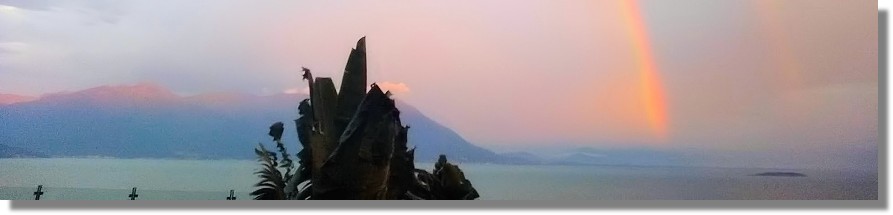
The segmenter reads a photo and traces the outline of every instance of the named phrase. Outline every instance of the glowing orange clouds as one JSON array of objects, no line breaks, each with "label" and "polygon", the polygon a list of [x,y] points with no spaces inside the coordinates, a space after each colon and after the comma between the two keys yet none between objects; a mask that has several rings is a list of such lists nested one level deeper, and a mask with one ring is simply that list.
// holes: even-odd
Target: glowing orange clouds
[{"label": "glowing orange clouds", "polygon": [[376,83],[382,90],[391,92],[392,93],[396,95],[398,95],[405,94],[410,92],[410,89],[405,83],[401,82],[391,82],[386,81],[382,82],[378,82]]},{"label": "glowing orange clouds", "polygon": [[627,0],[622,3],[622,9],[623,19],[627,28],[630,39],[639,76],[639,81],[641,85],[641,97],[647,117],[648,122],[655,135],[661,139],[665,139],[668,133],[667,129],[668,119],[664,92],[653,55],[651,46],[647,31],[646,25],[636,0]]}]

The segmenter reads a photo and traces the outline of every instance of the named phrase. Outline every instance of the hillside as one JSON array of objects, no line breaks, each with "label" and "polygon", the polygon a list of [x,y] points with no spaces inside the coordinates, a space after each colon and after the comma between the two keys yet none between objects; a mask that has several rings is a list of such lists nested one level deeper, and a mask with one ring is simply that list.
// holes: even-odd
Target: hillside
[{"label": "hillside", "polygon": [[[285,122],[287,131],[295,131],[293,120],[297,118],[296,105],[307,95],[281,94],[266,96],[226,93],[212,93],[186,97],[179,96],[158,85],[146,83],[126,86],[103,86],[75,92],[46,95],[36,100],[0,105],[0,143],[52,156],[107,156],[127,158],[245,159],[254,158],[253,149],[259,141],[270,145],[267,133],[269,125],[278,121]],[[447,154],[451,160],[477,162],[496,162],[497,154],[471,144],[450,129],[427,117],[410,105],[398,103],[403,119],[412,127],[409,133],[409,144],[417,146],[416,155],[417,161],[434,161],[438,154]],[[299,148],[295,132],[286,132],[283,138],[292,152],[297,152]]]}]

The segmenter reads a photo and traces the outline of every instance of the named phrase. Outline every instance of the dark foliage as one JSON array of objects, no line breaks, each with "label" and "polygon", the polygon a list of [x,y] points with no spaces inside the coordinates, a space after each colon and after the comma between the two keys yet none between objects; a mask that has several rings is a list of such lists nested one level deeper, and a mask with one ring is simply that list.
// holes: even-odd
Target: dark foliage
[{"label": "dark foliage", "polygon": [[[408,200],[437,199],[471,200],[480,197],[459,167],[448,162],[445,155],[440,155],[433,174],[414,167],[414,150],[407,147],[409,127],[402,124],[399,111],[390,97],[390,92],[383,92],[376,84],[372,84],[370,91],[366,91],[366,67],[365,38],[362,38],[351,52],[342,80],[339,94],[330,78],[314,78],[308,68],[302,68],[302,78],[307,80],[310,90],[310,98],[300,102],[298,109],[300,117],[294,121],[302,149],[298,154],[298,166],[295,175],[291,174],[294,167],[281,140],[284,125],[279,121],[270,127],[270,133],[283,159],[277,163],[276,154],[265,150],[262,145],[256,151],[263,168],[256,173],[263,179],[256,185],[260,188],[251,194],[257,199],[399,199]],[[278,168],[284,168],[286,173],[282,174]]]},{"label": "dark foliage", "polygon": [[268,151],[260,144],[258,149],[254,149],[262,166],[261,170],[254,172],[261,177],[261,181],[254,185],[259,188],[251,193],[250,194],[257,200],[278,200],[285,199],[285,183],[284,178],[281,173],[277,168],[277,163],[275,160],[275,154]]},{"label": "dark foliage", "polygon": [[278,123],[274,123],[270,128],[269,135],[274,138],[272,139],[275,141],[279,141],[281,138],[283,133],[284,127],[283,123],[281,122],[276,122]]}]

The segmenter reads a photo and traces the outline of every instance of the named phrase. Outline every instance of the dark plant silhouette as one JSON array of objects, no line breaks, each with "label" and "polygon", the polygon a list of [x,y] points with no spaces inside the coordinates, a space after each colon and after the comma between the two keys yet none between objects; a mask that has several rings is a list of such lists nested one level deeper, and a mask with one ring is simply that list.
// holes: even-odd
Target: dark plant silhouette
[{"label": "dark plant silhouette", "polygon": [[286,184],[285,178],[277,168],[277,164],[274,154],[265,149],[262,144],[258,144],[260,149],[254,149],[262,166],[261,170],[254,172],[261,177],[261,181],[254,185],[259,188],[251,193],[250,194],[257,200],[277,200],[287,198],[284,192]]},{"label": "dark plant silhouette", "polygon": [[[272,125],[269,132],[283,158],[277,163],[276,154],[268,151],[261,145],[256,151],[263,168],[256,173],[263,179],[256,185],[259,189],[251,193],[257,199],[417,199],[475,199],[480,196],[458,167],[448,162],[445,155],[441,155],[432,173],[414,167],[414,150],[407,147],[409,126],[404,126],[400,119],[400,114],[389,92],[384,92],[373,82],[370,91],[366,91],[366,65],[365,38],[361,38],[350,54],[338,93],[330,77],[314,78],[310,70],[302,67],[302,78],[308,81],[311,97],[300,102],[298,109],[300,117],[294,121],[302,149],[298,154],[298,168],[292,176],[294,167],[281,140],[284,126],[280,121]],[[277,168],[285,168],[284,174]]]}]

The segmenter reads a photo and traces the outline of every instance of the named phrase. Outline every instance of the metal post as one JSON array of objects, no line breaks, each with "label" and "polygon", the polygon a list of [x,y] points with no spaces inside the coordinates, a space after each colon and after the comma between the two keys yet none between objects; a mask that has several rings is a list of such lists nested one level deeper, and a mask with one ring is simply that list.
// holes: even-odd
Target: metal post
[{"label": "metal post", "polygon": [[40,200],[41,195],[45,194],[44,193],[42,190],[42,185],[38,185],[37,190],[38,191],[34,192],[35,198],[34,200]]},{"label": "metal post", "polygon": [[139,196],[136,193],[137,188],[135,187],[132,188],[132,193],[127,197],[130,197],[130,200],[134,200]]},{"label": "metal post", "polygon": [[236,197],[234,195],[234,190],[230,190],[230,194],[229,197],[226,198],[226,200],[236,200]]}]

